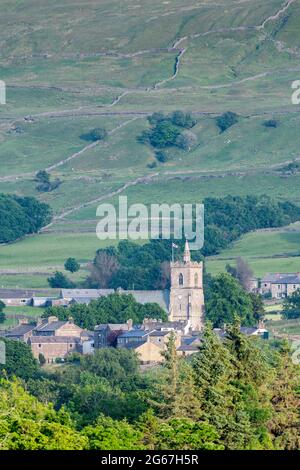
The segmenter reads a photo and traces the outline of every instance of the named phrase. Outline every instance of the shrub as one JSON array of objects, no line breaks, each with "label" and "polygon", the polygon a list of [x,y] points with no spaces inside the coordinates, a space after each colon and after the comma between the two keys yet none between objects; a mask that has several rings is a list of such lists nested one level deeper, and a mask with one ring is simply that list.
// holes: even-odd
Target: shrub
[{"label": "shrub", "polygon": [[277,128],[279,124],[279,122],[277,120],[273,119],[265,121],[264,121],[263,125],[268,128]]},{"label": "shrub", "polygon": [[234,125],[238,122],[238,116],[236,113],[228,111],[229,112],[226,112],[220,116],[216,118],[216,122],[221,132],[221,133],[226,131],[226,130]]}]

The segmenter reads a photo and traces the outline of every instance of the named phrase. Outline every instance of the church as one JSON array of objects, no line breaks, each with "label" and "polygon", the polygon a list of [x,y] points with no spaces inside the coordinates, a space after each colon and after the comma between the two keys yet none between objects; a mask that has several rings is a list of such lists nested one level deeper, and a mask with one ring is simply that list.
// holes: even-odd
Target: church
[{"label": "church", "polygon": [[129,293],[133,295],[137,302],[144,304],[149,302],[159,304],[162,308],[168,312],[169,322],[188,321],[191,329],[195,331],[201,330],[204,324],[204,304],[203,277],[203,262],[195,262],[191,260],[191,255],[188,240],[186,242],[182,261],[171,261],[170,266],[170,290],[128,290],[118,289],[118,291],[125,294]]},{"label": "church", "polygon": [[188,241],[186,241],[184,253],[182,261],[171,262],[171,284],[169,310],[169,320],[172,321],[189,320],[192,330],[200,330],[204,323],[204,303],[203,280],[203,262],[192,262]]},{"label": "church", "polygon": [[[202,329],[204,322],[204,303],[203,280],[203,262],[192,262],[188,241],[186,241],[183,258],[180,262],[172,260],[170,264],[171,282],[170,290],[124,290],[120,288],[117,291],[124,294],[132,294],[136,301],[142,304],[149,303],[156,303],[168,313],[169,321],[175,322],[182,321],[188,322],[192,330],[196,331]],[[52,302],[52,305],[59,305],[73,303],[89,303],[90,300],[113,293],[114,289],[61,289],[60,299]]]}]

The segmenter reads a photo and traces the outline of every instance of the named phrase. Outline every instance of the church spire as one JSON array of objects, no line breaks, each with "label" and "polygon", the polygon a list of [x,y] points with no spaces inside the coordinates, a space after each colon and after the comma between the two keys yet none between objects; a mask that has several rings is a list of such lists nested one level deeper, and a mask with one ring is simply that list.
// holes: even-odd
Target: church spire
[{"label": "church spire", "polygon": [[191,257],[189,245],[188,240],[186,240],[185,244],[185,248],[183,257],[184,263],[190,263],[191,259]]}]

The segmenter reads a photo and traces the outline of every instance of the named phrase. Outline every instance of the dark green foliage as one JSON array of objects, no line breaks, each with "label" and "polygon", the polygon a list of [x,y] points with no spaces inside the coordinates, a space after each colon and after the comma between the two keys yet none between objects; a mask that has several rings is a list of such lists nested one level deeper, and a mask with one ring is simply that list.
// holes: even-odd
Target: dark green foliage
[{"label": "dark green foliage", "polygon": [[252,303],[253,311],[253,315],[256,321],[258,322],[264,318],[266,312],[265,311],[263,298],[261,295],[253,293],[250,293],[249,295]]},{"label": "dark green foliage", "polygon": [[163,148],[167,147],[176,146],[176,140],[180,133],[176,126],[175,126],[168,120],[162,120],[164,121],[159,121],[153,129],[145,131],[144,132],[142,137],[144,142],[147,142],[156,148]]},{"label": "dark green foliage", "polygon": [[220,116],[216,118],[216,122],[221,132],[225,132],[226,130],[234,125],[238,122],[238,116],[236,113],[228,111],[229,112],[226,112]]},{"label": "dark green foliage", "polygon": [[36,189],[41,192],[50,192],[54,190],[62,184],[62,183],[57,177],[54,181],[50,181],[50,174],[49,174],[44,170],[40,170],[36,175],[36,180],[38,183]]},{"label": "dark green foliage", "polygon": [[73,305],[66,309],[63,307],[49,307],[42,316],[46,317],[53,315],[57,316],[60,320],[67,320],[71,315],[76,324],[84,328],[93,329],[95,325],[106,323],[123,323],[132,318],[134,323],[139,324],[143,322],[144,318],[151,318],[160,319],[164,321],[167,319],[167,314],[158,304],[152,303],[147,303],[143,305],[136,302],[133,296],[116,293],[101,297],[99,299],[91,301],[89,305]]},{"label": "dark green foliage", "polygon": [[38,357],[39,363],[41,366],[45,364],[46,362],[46,360],[43,354],[41,353],[40,352]]},{"label": "dark green foliage", "polygon": [[75,286],[76,285],[61,272],[56,271],[54,275],[54,276],[51,277],[47,279],[50,286],[50,287],[55,288],[74,288]]},{"label": "dark green foliage", "polygon": [[[263,228],[285,226],[300,219],[300,208],[288,202],[277,202],[266,196],[257,197],[253,196],[239,197],[228,196],[222,199],[208,198],[203,201],[205,208],[205,244],[201,251],[194,251],[192,255],[194,260],[201,260],[205,256],[213,255],[218,253],[232,242],[247,232]],[[172,240],[161,240],[152,240],[144,245],[138,245],[130,241],[123,241],[119,243],[118,248],[110,247],[97,251],[92,267],[92,272],[87,281],[88,286],[95,288],[103,288],[107,287],[116,288],[121,287],[128,290],[135,288],[143,290],[150,289],[164,289],[169,287],[169,276],[166,270],[166,263],[170,260],[172,250],[171,246]],[[240,267],[239,279],[245,287],[251,273]],[[176,252],[176,256],[181,255],[184,247],[184,240],[175,240],[179,248]]]},{"label": "dark green foliage", "polygon": [[2,338],[0,340],[5,342],[6,356],[6,361],[4,365],[0,364],[0,376],[7,376],[11,377],[15,376],[27,380],[31,378],[35,378],[38,376],[39,370],[37,361],[33,357],[30,347],[26,343],[19,341]]},{"label": "dark green foliage", "polygon": [[[145,130],[137,140],[142,143],[149,144],[153,147],[159,149],[163,149],[169,147],[177,147],[188,151],[194,144],[197,139],[195,135],[190,132],[189,134],[182,133],[182,129],[189,129],[195,126],[197,122],[189,113],[186,114],[181,111],[177,111],[170,115],[165,115],[162,113],[155,113],[147,119],[151,125],[151,129]],[[157,153],[160,162],[164,158],[158,151]]]},{"label": "dark green foliage", "polygon": [[278,202],[267,196],[251,196],[241,197],[227,196],[221,199],[213,198],[207,198],[203,201],[205,208],[205,219],[206,223],[205,230],[205,245],[202,251],[205,256],[215,254],[245,233],[262,228],[280,227],[299,220],[300,214],[300,209],[295,205],[287,201],[283,202]]},{"label": "dark green foliage", "polygon": [[105,128],[94,128],[88,133],[81,136],[81,138],[85,140],[94,142],[107,139],[108,134]]},{"label": "dark green foliage", "polygon": [[171,116],[172,123],[177,126],[189,129],[193,127],[197,124],[197,120],[196,119],[192,117],[190,113],[184,113],[181,111],[175,111]]},{"label": "dark green foliage", "polygon": [[50,223],[52,216],[51,209],[47,204],[41,203],[34,198],[28,197],[23,198],[21,197],[0,194],[0,243],[4,243],[14,241],[24,236],[24,235],[38,232],[42,227]]},{"label": "dark green foliage", "polygon": [[80,265],[75,258],[70,257],[70,258],[67,259],[64,265],[64,266],[66,270],[71,272],[72,273],[79,271],[80,267]]},{"label": "dark green foliage", "polygon": [[284,300],[282,315],[287,319],[296,319],[300,318],[300,289],[296,290],[298,291],[293,292],[293,294]]},{"label": "dark green foliage", "polygon": [[[5,380],[0,381],[0,436],[3,449],[44,449],[135,450],[140,449],[167,450],[298,450],[300,445],[299,434],[299,368],[291,360],[288,344],[282,341],[268,342],[241,334],[238,322],[230,327],[226,339],[220,340],[208,323],[201,336],[200,351],[187,360],[177,356],[174,337],[170,339],[165,355],[165,364],[141,374],[135,353],[125,349],[102,349],[90,356],[77,356],[76,360],[60,366],[51,373],[44,372],[36,377],[31,369],[22,382]],[[11,375],[27,367],[23,357],[25,344],[11,341],[23,354],[14,355],[13,368]]]},{"label": "dark green foliage", "polygon": [[4,310],[5,306],[4,301],[3,303],[0,299],[0,324],[4,323],[5,319],[6,321],[6,316]]},{"label": "dark green foliage", "polygon": [[149,163],[148,162],[147,166],[149,169],[153,169],[157,167],[157,162],[155,161],[153,161]]},{"label": "dark green foliage", "polygon": [[277,120],[273,119],[265,121],[264,121],[263,125],[268,128],[277,128],[279,124],[279,122]]},{"label": "dark green foliage", "polygon": [[166,152],[162,150],[160,151],[156,151],[155,154],[156,157],[159,162],[164,163],[168,161],[168,156]]},{"label": "dark green foliage", "polygon": [[232,324],[237,316],[239,318],[243,326],[253,326],[258,322],[254,315],[254,305],[250,296],[243,288],[238,281],[228,274],[221,274],[212,280],[209,291],[206,294],[206,318],[211,321],[215,327],[222,327],[225,325]]},{"label": "dark green foliage", "polygon": [[277,170],[284,174],[290,174],[294,175],[298,173],[300,170],[300,163],[296,161],[294,161],[280,168]]}]

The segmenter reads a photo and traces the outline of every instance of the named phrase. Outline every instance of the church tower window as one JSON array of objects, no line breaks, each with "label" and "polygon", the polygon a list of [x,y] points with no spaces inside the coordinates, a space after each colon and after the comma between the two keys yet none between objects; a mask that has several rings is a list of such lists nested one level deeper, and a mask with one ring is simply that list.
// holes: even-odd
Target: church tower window
[{"label": "church tower window", "polygon": [[199,279],[198,278],[198,274],[196,273],[194,277],[194,283],[195,287],[198,287],[198,283]]},{"label": "church tower window", "polygon": [[181,272],[179,275],[179,285],[182,286],[183,284],[183,275]]}]

